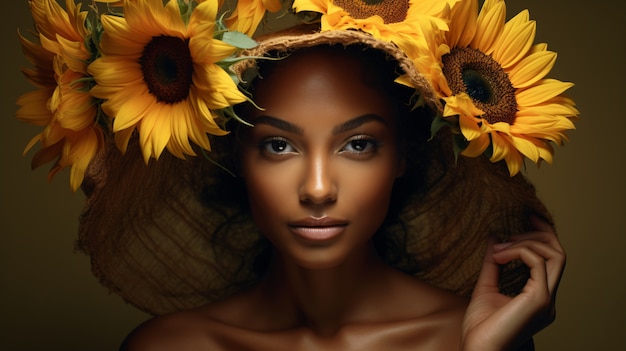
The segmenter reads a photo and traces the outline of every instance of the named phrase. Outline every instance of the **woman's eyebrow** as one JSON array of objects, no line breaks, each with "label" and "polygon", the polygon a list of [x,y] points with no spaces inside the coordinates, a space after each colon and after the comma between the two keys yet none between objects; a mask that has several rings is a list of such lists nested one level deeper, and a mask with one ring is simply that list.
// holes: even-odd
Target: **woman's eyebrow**
[{"label": "woman's eyebrow", "polygon": [[382,116],[375,114],[366,114],[352,119],[345,122],[335,127],[332,132],[334,135],[339,134],[351,130],[371,121],[377,121],[383,124],[387,125],[388,123]]},{"label": "woman's eyebrow", "polygon": [[296,125],[281,119],[267,115],[263,115],[256,118],[253,122],[254,125],[261,124],[267,124],[276,128],[298,135],[304,135],[304,129]]},{"label": "woman's eyebrow", "polygon": [[[343,123],[333,128],[332,133],[334,135],[342,133],[351,130],[371,121],[377,121],[386,125],[389,123],[382,117],[376,114],[366,114],[354,118]],[[278,118],[267,115],[263,115],[256,118],[253,122],[253,124],[266,124],[285,131],[299,135],[304,135],[304,129],[299,126]]]}]

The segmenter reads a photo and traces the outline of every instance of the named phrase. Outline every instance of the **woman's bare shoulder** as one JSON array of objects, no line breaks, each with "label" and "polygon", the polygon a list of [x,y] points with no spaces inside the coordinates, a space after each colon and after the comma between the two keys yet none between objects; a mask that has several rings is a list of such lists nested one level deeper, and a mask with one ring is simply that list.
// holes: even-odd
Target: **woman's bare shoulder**
[{"label": "woman's bare shoulder", "polygon": [[221,323],[216,322],[200,309],[196,310],[183,311],[161,316],[154,317],[141,324],[128,335],[120,347],[120,351],[157,351],[172,350],[187,351],[203,349],[219,350],[218,345],[214,336],[219,334],[219,330]]},{"label": "woman's bare shoulder", "polygon": [[246,334],[251,339],[255,334],[254,330],[241,321],[253,319],[248,312],[253,310],[253,306],[258,304],[258,299],[249,298],[246,293],[242,292],[234,295],[194,309],[180,311],[170,314],[153,317],[137,327],[129,334],[122,344],[120,351],[185,351],[208,350],[216,351],[223,350],[243,349],[241,343],[242,336]]}]

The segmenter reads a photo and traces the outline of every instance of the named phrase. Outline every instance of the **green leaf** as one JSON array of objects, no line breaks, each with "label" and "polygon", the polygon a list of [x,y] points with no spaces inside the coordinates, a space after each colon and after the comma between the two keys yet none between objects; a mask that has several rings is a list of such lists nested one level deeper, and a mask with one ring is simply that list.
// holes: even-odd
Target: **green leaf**
[{"label": "green leaf", "polygon": [[411,100],[412,104],[413,102],[413,107],[412,105],[411,110],[414,110],[420,107],[422,107],[426,105],[425,101],[422,94],[420,94],[417,91],[412,95]]},{"label": "green leaf", "polygon": [[207,160],[216,166],[229,174],[234,177],[236,177],[236,175],[225,166],[221,164],[216,160],[215,160],[209,155],[207,150],[203,149],[200,149],[201,152],[205,159]]},{"label": "green leaf", "polygon": [[216,112],[217,113],[224,117],[225,120],[233,119],[238,122],[244,125],[251,127],[253,126],[252,124],[244,120],[239,116],[236,113],[233,106],[229,106]]},{"label": "green leaf", "polygon": [[453,137],[453,151],[455,158],[455,165],[457,161],[458,163],[458,158],[462,151],[468,146],[468,142],[464,137],[462,134],[454,134]]},{"label": "green leaf", "polygon": [[436,135],[441,128],[446,127],[450,127],[450,122],[445,119],[439,114],[432,119],[434,120],[431,122],[431,126],[430,130],[431,134],[431,139]]},{"label": "green leaf", "polygon": [[257,42],[245,34],[237,31],[226,31],[223,35],[221,40],[228,44],[229,44],[242,49],[250,49],[255,47],[259,44]]}]

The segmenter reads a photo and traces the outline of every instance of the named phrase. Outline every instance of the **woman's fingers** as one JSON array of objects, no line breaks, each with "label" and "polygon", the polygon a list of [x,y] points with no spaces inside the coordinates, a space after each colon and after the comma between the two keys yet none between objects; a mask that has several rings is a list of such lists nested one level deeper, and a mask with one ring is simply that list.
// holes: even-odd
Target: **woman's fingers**
[{"label": "woman's fingers", "polygon": [[494,259],[497,263],[502,264],[509,262],[515,259],[520,259],[531,268],[531,277],[543,280],[545,274],[545,281],[549,292],[551,296],[555,295],[560,281],[565,264],[566,258],[564,250],[550,225],[544,222],[540,222],[539,225],[548,225],[541,228],[543,231],[532,232],[525,234],[516,235],[511,237],[511,241],[494,245]]},{"label": "woman's fingers", "polygon": [[494,253],[493,257],[495,262],[499,264],[505,264],[514,260],[519,259],[530,268],[530,281],[536,282],[530,287],[528,282],[525,289],[530,288],[544,290],[546,294],[550,294],[547,265],[545,256],[537,252],[542,250],[544,253],[549,249],[542,248],[535,242],[526,242],[522,241],[513,244],[505,248]]},{"label": "woman's fingers", "polygon": [[499,264],[494,261],[493,255],[495,252],[496,238],[492,237],[488,239],[487,248],[475,289],[479,292],[489,289],[492,291],[497,291],[498,287],[499,271]]}]

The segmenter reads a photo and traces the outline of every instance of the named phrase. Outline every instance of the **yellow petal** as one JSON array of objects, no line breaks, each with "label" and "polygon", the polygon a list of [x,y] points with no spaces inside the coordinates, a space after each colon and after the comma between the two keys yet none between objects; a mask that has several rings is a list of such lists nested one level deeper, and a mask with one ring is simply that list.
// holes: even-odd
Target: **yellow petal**
[{"label": "yellow petal", "polygon": [[[114,115],[113,126],[113,131],[115,132],[129,128],[139,123],[142,119],[147,117],[154,112],[151,110],[156,107],[158,104],[152,95],[145,91],[135,94],[130,94],[125,102],[120,104],[116,114]],[[107,103],[117,101],[115,100],[109,100]]]},{"label": "yellow petal", "polygon": [[37,168],[44,164],[51,162],[59,157],[62,147],[62,143],[54,144],[52,146],[43,148],[36,153],[33,157],[31,164],[32,169]]},{"label": "yellow petal", "polygon": [[228,44],[218,40],[216,40],[211,37],[201,35],[192,37],[189,42],[189,47],[191,55],[196,63],[209,64],[213,64],[230,56],[235,52],[236,48]]},{"label": "yellow petal", "polygon": [[488,147],[490,143],[490,139],[488,134],[481,134],[480,137],[470,141],[468,145],[461,153],[463,155],[469,157],[477,157],[484,153],[484,152]]},{"label": "yellow petal", "polygon": [[82,183],[86,169],[91,161],[95,156],[99,146],[100,140],[94,131],[90,131],[89,133],[84,133],[78,142],[73,143],[69,156],[71,166],[70,171],[70,186],[72,191],[76,191]]},{"label": "yellow petal", "polygon": [[486,0],[479,14],[477,21],[477,30],[470,46],[480,50],[486,54],[491,54],[493,51],[493,45],[495,41],[501,33],[506,19],[506,8],[504,2],[499,0],[494,1]]},{"label": "yellow petal", "polygon": [[516,150],[517,150],[532,161],[537,162],[539,159],[539,153],[536,147],[532,142],[525,138],[512,136],[511,141]]},{"label": "yellow petal", "polygon": [[135,129],[133,128],[130,128],[126,129],[115,132],[114,136],[114,140],[117,147],[124,153],[126,152],[129,141],[133,134]]},{"label": "yellow petal", "polygon": [[568,118],[562,116],[546,115],[534,115],[530,116],[524,116],[516,117],[515,124],[511,127],[514,133],[537,133],[543,131],[548,132],[575,129],[573,122]]},{"label": "yellow petal", "polygon": [[140,29],[135,29],[128,26],[125,18],[109,15],[102,15],[101,22],[105,30],[100,42],[101,51],[106,55],[111,55],[134,56],[139,58],[143,52],[145,46],[151,39],[155,33],[144,31]]},{"label": "yellow petal", "polygon": [[505,24],[503,31],[494,44],[495,49],[492,54],[494,58],[504,69],[508,69],[524,57],[532,47],[536,31],[536,25],[534,21],[528,21],[528,11],[524,10]]},{"label": "yellow petal", "polygon": [[516,152],[510,152],[510,153],[506,155],[505,159],[510,175],[513,176],[517,174],[521,169],[524,163],[520,153]]},{"label": "yellow petal", "polygon": [[490,159],[493,163],[504,159],[508,154],[511,147],[503,136],[496,132],[490,134],[492,141],[492,155]]},{"label": "yellow petal", "polygon": [[554,79],[542,79],[535,85],[517,92],[516,95],[518,105],[523,106],[531,106],[540,104],[559,95],[574,85],[572,83],[559,81]]},{"label": "yellow petal", "polygon": [[525,58],[509,71],[509,77],[512,84],[515,88],[525,88],[535,83],[546,76],[550,71],[556,62],[557,54],[549,51],[541,51],[530,55]]},{"label": "yellow petal", "polygon": [[293,7],[296,12],[309,11],[322,13],[326,13],[328,9],[325,1],[313,0],[293,0]]},{"label": "yellow petal", "polygon": [[[217,15],[218,9],[218,5],[217,1],[204,1],[196,6],[194,10],[191,15],[190,26],[196,25],[203,22],[210,23],[214,23]],[[179,7],[176,5],[177,9]]]},{"label": "yellow petal", "polygon": [[[115,56],[109,57],[104,57],[95,61],[88,66],[89,73],[93,75],[98,84],[98,88],[92,91],[92,94],[99,94],[96,97],[108,99],[108,95],[129,84],[145,84],[140,64],[138,63]],[[110,88],[114,88],[111,92]]]},{"label": "yellow petal", "polygon": [[145,115],[138,127],[139,135],[139,140],[145,162],[147,163],[151,157],[158,159],[168,142],[171,136],[170,119],[170,114],[175,113],[169,105],[157,103],[150,108],[150,113]]},{"label": "yellow petal", "polygon": [[167,148],[171,153],[180,158],[184,158],[185,154],[191,155],[195,155],[195,154],[189,142],[190,129],[189,131],[188,126],[189,120],[193,119],[193,112],[188,108],[180,108],[176,117],[171,119],[171,129],[172,131],[171,138],[167,146]]},{"label": "yellow petal", "polygon": [[47,106],[48,100],[51,94],[48,90],[38,90],[36,91],[28,92],[22,95],[17,99],[17,103],[20,107],[15,116],[20,120],[33,125],[40,126],[44,126],[48,124],[52,117],[52,113]]},{"label": "yellow petal", "polygon": [[452,7],[451,14],[451,25],[447,34],[448,40],[448,45],[451,47],[467,47],[471,42],[474,37],[476,31],[478,10],[478,3],[474,0],[469,1],[462,1],[457,3]]}]

